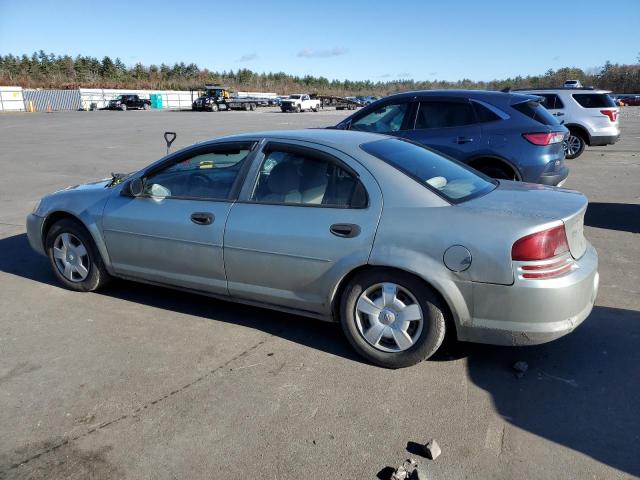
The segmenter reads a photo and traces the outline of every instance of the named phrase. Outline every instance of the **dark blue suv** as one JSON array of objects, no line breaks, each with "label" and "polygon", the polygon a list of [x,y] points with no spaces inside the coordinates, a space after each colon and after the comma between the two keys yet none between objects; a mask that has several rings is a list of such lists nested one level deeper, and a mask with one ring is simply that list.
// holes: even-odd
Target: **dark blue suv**
[{"label": "dark blue suv", "polygon": [[515,180],[553,185],[559,185],[567,178],[569,170],[565,165],[563,143],[569,132],[540,103],[541,98],[523,94],[473,90],[432,90],[401,93],[387,97],[373,103],[347,118],[333,128],[383,133],[408,139],[432,148],[467,164],[493,178]]}]

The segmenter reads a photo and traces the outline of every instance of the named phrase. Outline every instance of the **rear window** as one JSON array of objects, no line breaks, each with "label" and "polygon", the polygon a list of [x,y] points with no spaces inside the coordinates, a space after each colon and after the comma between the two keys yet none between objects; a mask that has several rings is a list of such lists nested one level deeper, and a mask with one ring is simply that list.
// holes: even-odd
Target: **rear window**
[{"label": "rear window", "polygon": [[614,102],[609,95],[605,94],[572,94],[573,98],[584,108],[608,108],[616,106]]},{"label": "rear window", "polygon": [[481,176],[462,164],[452,159],[447,158],[422,146],[398,138],[391,138],[372,142],[361,145],[362,150],[388,163],[452,203],[459,203],[487,193],[495,188],[496,184],[486,177]]},{"label": "rear window", "polygon": [[544,108],[541,104],[536,101],[528,101],[520,103],[512,105],[513,108],[541,124],[546,125],[555,126],[559,124],[555,117]]}]

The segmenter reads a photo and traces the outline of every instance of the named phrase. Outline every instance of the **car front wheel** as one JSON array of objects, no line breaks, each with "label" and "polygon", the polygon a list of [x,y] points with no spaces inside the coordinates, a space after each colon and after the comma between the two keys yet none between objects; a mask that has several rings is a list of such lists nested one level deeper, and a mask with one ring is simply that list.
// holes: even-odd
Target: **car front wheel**
[{"label": "car front wheel", "polygon": [[422,281],[407,273],[383,270],[369,270],[357,274],[348,284],[341,301],[340,316],[342,327],[349,341],[358,353],[373,363],[386,368],[399,368],[414,365],[432,356],[442,344],[445,334],[445,324],[444,309],[436,293]]},{"label": "car front wheel", "polygon": [[47,254],[56,277],[69,289],[82,292],[93,291],[105,285],[111,279],[108,274],[91,236],[82,224],[72,219],[63,219],[52,225],[47,234],[45,242]]}]

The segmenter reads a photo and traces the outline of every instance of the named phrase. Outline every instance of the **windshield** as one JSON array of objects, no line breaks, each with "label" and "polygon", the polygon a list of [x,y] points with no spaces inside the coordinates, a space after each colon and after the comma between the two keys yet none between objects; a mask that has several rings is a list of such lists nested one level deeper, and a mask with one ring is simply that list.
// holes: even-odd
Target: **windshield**
[{"label": "windshield", "polygon": [[375,141],[360,146],[364,151],[390,164],[452,203],[459,203],[484,194],[494,189],[496,185],[487,177],[481,176],[462,164],[439,154],[422,146],[400,139],[394,138]]},{"label": "windshield", "polygon": [[290,95],[289,98],[292,99],[300,99],[301,97],[301,95]]},{"label": "windshield", "polygon": [[114,99],[117,100],[121,100],[125,99],[126,96],[124,95],[119,95]]}]

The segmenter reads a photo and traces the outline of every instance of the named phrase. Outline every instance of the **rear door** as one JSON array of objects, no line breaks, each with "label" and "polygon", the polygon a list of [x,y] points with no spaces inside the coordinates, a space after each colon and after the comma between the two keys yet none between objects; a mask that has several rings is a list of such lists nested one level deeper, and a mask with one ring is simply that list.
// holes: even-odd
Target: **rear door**
[{"label": "rear door", "polygon": [[267,143],[257,157],[238,201],[232,207],[226,227],[224,252],[229,291],[231,296],[323,314],[329,313],[332,289],[344,275],[354,267],[367,263],[382,207],[381,191],[369,172],[347,155],[331,148],[305,142],[272,140]]},{"label": "rear door", "polygon": [[482,132],[472,105],[467,99],[440,97],[425,97],[420,99],[417,108],[414,125],[402,133],[403,137],[431,147],[443,153],[464,161],[480,148]]}]

